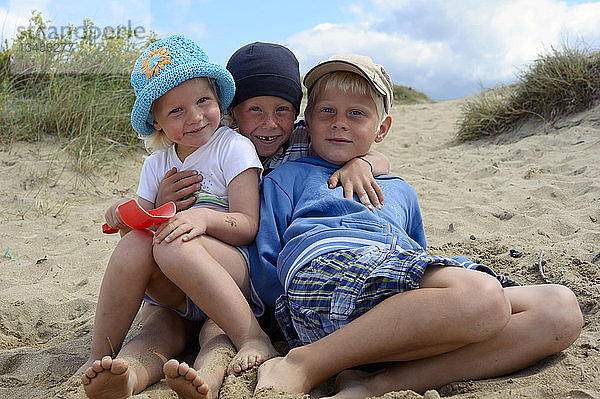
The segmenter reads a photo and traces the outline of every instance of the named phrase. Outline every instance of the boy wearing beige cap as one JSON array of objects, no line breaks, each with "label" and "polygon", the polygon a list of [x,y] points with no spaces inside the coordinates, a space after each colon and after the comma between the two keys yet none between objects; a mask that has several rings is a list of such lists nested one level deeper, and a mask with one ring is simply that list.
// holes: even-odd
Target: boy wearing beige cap
[{"label": "boy wearing beige cap", "polygon": [[[380,176],[375,179],[387,198],[382,208],[369,211],[358,200],[345,198],[341,189],[328,189],[326,182],[331,172],[350,159],[367,154],[373,142],[382,142],[391,127],[392,83],[384,68],[365,56],[340,55],[321,63],[308,72],[304,80],[309,92],[306,118],[314,152],[318,155],[285,163],[265,177],[262,184],[260,229],[251,251],[251,276],[254,282],[276,274],[282,290],[275,304],[276,316],[292,349],[285,357],[269,360],[260,367],[257,389],[270,386],[286,392],[308,392],[324,380],[348,368],[381,362],[369,371],[345,371],[338,380],[341,391],[335,396],[363,398],[401,389],[421,391],[455,381],[490,377],[520,369],[569,346],[581,332],[582,318],[575,296],[568,288],[556,285],[522,286],[484,266],[460,257],[431,256],[426,253],[426,241],[416,191],[407,183],[397,176]],[[258,292],[264,299],[274,294]]]}]

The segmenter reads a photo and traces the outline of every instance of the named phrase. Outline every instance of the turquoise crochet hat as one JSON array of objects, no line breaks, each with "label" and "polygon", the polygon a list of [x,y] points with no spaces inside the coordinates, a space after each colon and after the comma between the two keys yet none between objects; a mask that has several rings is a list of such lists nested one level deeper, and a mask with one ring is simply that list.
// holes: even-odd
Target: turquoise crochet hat
[{"label": "turquoise crochet hat", "polygon": [[181,35],[176,35],[155,42],[145,49],[138,58],[131,74],[131,84],[135,91],[136,99],[131,114],[131,122],[135,131],[142,136],[151,135],[155,130],[153,124],[154,120],[150,110],[153,101],[186,80],[197,77],[213,78],[218,88],[221,109],[226,110],[232,101],[235,91],[235,84],[232,76],[226,68],[210,62],[208,57],[200,47],[193,41]]}]

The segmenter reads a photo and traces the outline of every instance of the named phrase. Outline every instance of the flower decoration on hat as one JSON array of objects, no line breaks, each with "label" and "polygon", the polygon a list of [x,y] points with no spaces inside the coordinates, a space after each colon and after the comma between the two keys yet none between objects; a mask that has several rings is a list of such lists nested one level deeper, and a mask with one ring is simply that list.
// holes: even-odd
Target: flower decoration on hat
[{"label": "flower decoration on hat", "polygon": [[172,63],[172,59],[169,55],[173,53],[172,51],[167,51],[167,47],[165,46],[163,47],[154,49],[149,52],[147,57],[142,58],[142,63],[141,67],[142,69],[142,73],[147,76],[147,82],[151,79],[153,75],[157,77],[161,69],[165,69],[165,65]]}]

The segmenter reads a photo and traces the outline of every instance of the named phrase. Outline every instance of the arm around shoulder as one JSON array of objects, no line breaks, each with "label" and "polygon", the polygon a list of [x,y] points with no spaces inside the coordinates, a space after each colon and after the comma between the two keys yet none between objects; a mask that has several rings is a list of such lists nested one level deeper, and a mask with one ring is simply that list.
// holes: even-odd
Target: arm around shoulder
[{"label": "arm around shoulder", "polygon": [[390,163],[388,158],[383,154],[375,150],[371,150],[363,157],[369,162],[372,167],[372,172],[373,176],[378,176],[388,174],[390,173]]}]

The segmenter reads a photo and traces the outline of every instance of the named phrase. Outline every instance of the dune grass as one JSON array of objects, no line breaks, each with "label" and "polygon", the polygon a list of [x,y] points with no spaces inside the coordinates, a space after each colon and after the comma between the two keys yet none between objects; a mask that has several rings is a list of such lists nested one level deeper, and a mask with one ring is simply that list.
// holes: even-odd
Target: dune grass
[{"label": "dune grass", "polygon": [[84,174],[91,172],[103,158],[114,157],[116,151],[127,151],[143,147],[130,126],[130,111],[134,101],[134,95],[129,82],[130,69],[142,48],[155,39],[153,34],[143,43],[128,32],[118,32],[111,36],[93,37],[93,22],[87,21],[83,34],[73,35],[69,32],[49,38],[45,34],[50,21],[45,21],[40,12],[34,12],[30,20],[31,29],[21,31],[10,46],[5,42],[0,49],[0,144],[5,146],[15,141],[36,141],[48,136],[53,137],[73,155],[73,165]]},{"label": "dune grass", "polygon": [[133,97],[129,89],[123,88],[130,82],[127,75],[105,75],[53,74],[13,78],[9,84],[10,96],[7,102],[7,108],[0,117],[3,143],[19,140],[28,141],[36,141],[47,135],[53,136],[72,153],[76,164],[84,170],[94,166],[85,164],[94,161],[88,157],[95,154],[99,156],[115,147],[124,149],[138,144],[138,139],[131,129],[129,121],[129,111],[133,103]]},{"label": "dune grass", "polygon": [[463,105],[461,118],[458,122],[457,140],[462,141],[470,140],[484,136],[492,136],[511,131],[517,128],[526,121],[533,119],[550,122],[560,117],[587,109],[600,99],[600,52],[593,52],[586,48],[562,46],[557,49],[553,47],[548,54],[541,56],[519,75],[516,84],[485,91]]},{"label": "dune grass", "polygon": [[394,103],[405,104],[412,104],[426,102],[432,102],[432,100],[424,93],[418,91],[410,87],[405,86],[401,85],[393,84]]}]

